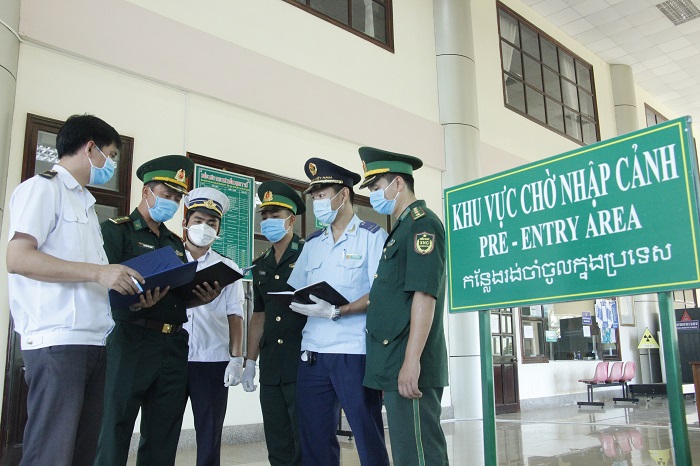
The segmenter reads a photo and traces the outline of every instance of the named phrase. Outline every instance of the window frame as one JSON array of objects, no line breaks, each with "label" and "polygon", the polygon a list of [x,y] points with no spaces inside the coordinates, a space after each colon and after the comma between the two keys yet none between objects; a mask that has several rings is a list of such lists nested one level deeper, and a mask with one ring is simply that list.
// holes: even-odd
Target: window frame
[{"label": "window frame", "polygon": [[[133,157],[134,138],[119,134],[122,146],[119,152],[119,162],[117,166],[118,180],[118,192],[90,185],[88,189],[95,198],[97,204],[116,208],[119,216],[129,215],[130,211],[131,180]],[[36,156],[39,131],[57,134],[65,122],[63,121],[28,113],[25,132],[25,141],[23,157],[22,180],[29,179],[35,175],[36,163]]]},{"label": "window frame", "polygon": [[[518,307],[519,316],[520,318],[520,336],[521,358],[523,364],[544,363],[549,363],[550,361],[549,346],[546,341],[546,337],[547,323],[546,318],[544,315],[544,306],[540,305],[542,315],[539,317],[534,317],[527,315],[523,315],[523,311],[524,307]],[[544,344],[544,348],[541,355],[537,356],[531,356],[526,354],[525,349],[524,324],[526,322],[537,322],[541,325],[542,333],[541,337]]]},{"label": "window frame", "polygon": [[[595,84],[594,67],[529,21],[499,1],[497,1],[497,21],[503,97],[505,107],[554,132],[582,146],[600,141],[600,125]],[[581,86],[577,77],[575,82],[563,74],[559,69],[555,70],[545,63],[543,58],[538,58],[533,56],[523,49],[521,32],[518,37],[518,44],[512,43],[501,35],[501,11],[513,17],[518,23],[518,32],[525,26],[538,36],[538,54],[542,57],[542,47],[540,39],[545,39],[556,47],[557,55],[557,68],[560,68],[561,54],[563,53],[573,58],[573,69],[575,78],[579,71],[579,64],[590,71],[590,92]],[[521,55],[520,65],[522,72],[522,76],[506,71],[503,60],[503,48],[504,42]],[[510,78],[523,85],[524,111],[508,102],[506,79]],[[542,97],[544,121],[528,113],[527,91],[538,93]],[[540,65],[540,75],[541,90],[528,82],[525,74],[525,58],[529,58]],[[561,107],[563,131],[548,123],[548,99]],[[577,110],[567,105],[562,90],[562,82],[567,82],[573,84],[577,91]],[[582,135],[580,140],[566,132],[566,111],[572,112],[578,117],[577,122]],[[544,76],[544,71],[553,72],[559,79],[559,97],[547,93]],[[584,127],[581,122],[583,118],[595,126],[595,141],[584,142]],[[586,115],[581,109],[581,92],[591,95],[593,116]]]},{"label": "window frame", "polygon": [[[646,127],[653,126],[663,122],[668,121],[668,118],[663,115],[652,107],[646,103],[644,104],[645,110],[645,119]],[[652,125],[649,124],[649,116],[653,116],[656,122]]]},{"label": "window frame", "polygon": [[[550,346],[546,340],[546,331],[549,330],[549,322],[544,310],[544,305],[540,305],[541,309],[541,317],[532,317],[527,315],[523,315],[523,309],[528,309],[532,306],[518,308],[520,320],[520,351],[523,364],[560,362],[578,361],[576,360],[563,359],[559,360],[552,359],[552,355],[550,351]],[[524,322],[540,322],[542,326],[542,334],[544,345],[544,350],[542,355],[534,357],[526,355],[524,348]],[[615,329],[615,343],[617,346],[617,356],[606,356],[604,353],[599,361],[622,361],[622,353],[620,333],[620,325]],[[591,318],[596,319],[595,312],[592,312]]]},{"label": "window frame", "polygon": [[313,8],[309,5],[310,0],[282,0],[285,2],[339,27],[378,46],[387,50],[394,54],[393,14],[393,9],[392,0],[373,0],[374,3],[380,3],[384,2],[385,13],[386,43],[366,34],[362,31],[352,28],[352,0],[346,0],[348,5],[348,10],[349,24],[346,24]]}]

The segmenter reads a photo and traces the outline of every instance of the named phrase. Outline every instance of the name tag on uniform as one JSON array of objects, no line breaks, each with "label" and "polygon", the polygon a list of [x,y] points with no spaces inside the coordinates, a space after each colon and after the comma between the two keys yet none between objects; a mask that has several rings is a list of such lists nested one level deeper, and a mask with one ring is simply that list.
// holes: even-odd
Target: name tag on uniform
[{"label": "name tag on uniform", "polygon": [[265,271],[259,271],[259,275],[262,276],[266,276],[267,272]]},{"label": "name tag on uniform", "polygon": [[345,253],[345,259],[348,260],[361,260],[363,256],[361,254]]},{"label": "name tag on uniform", "polygon": [[140,247],[145,248],[151,250],[155,250],[155,246],[141,242],[137,242],[137,245]]}]

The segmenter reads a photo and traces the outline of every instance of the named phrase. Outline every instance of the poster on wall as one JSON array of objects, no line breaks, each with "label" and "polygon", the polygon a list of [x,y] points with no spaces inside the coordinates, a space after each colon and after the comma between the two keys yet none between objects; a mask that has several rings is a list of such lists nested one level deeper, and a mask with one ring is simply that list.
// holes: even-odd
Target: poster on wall
[{"label": "poster on wall", "polygon": [[619,323],[617,309],[617,302],[613,299],[597,299],[595,302],[596,319],[600,329],[602,343],[616,343],[615,329],[619,328]]},{"label": "poster on wall", "polygon": [[[226,194],[230,202],[230,209],[222,220],[219,238],[213,243],[212,248],[221,254],[229,258],[241,267],[248,267],[252,264],[254,197],[255,185],[254,178],[201,165],[195,165],[194,180],[194,187],[209,187],[214,188]],[[244,278],[251,279],[252,275],[249,271]]]}]

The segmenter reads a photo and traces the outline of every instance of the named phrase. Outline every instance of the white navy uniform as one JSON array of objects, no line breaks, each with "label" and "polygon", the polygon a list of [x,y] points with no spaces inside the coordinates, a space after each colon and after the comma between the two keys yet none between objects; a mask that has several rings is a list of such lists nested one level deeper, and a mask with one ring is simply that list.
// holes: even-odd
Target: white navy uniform
[{"label": "white navy uniform", "polygon": [[[228,286],[224,287],[220,295],[213,301],[205,305],[187,309],[188,320],[183,326],[189,334],[189,361],[204,362],[229,362],[229,343],[230,339],[228,317],[234,315],[243,318],[243,310],[244,294],[241,279]],[[221,255],[210,248],[205,254],[198,259],[197,269],[200,270],[220,262],[224,263],[238,272],[242,272],[235,262]],[[187,259],[190,263],[193,259],[190,252],[186,250]]]},{"label": "white navy uniform", "polygon": [[[28,419],[24,431],[22,464],[94,464],[104,397],[106,361],[105,340],[113,327],[107,289],[98,282],[56,283],[36,280],[17,274],[8,274],[9,301],[16,331],[20,334],[26,381],[29,388],[27,402]],[[35,238],[38,251],[66,261],[104,265],[108,264],[98,219],[94,210],[95,199],[63,166],[55,165],[52,170],[30,178],[16,188],[10,200],[10,228],[8,236],[11,242],[18,232]],[[81,157],[85,155],[77,154],[70,157]]]},{"label": "white navy uniform", "polygon": [[[56,164],[52,169],[57,173],[52,179],[37,175],[20,184],[13,192],[10,203],[10,229],[7,238],[12,239],[16,233],[28,234],[36,239],[38,251],[64,260],[106,265],[108,261],[104,248],[99,222],[94,209],[95,199],[89,191],[81,186],[65,168]],[[16,274],[8,274],[10,307],[16,330],[21,336],[21,349],[27,350],[59,345],[87,345],[104,346],[106,338],[113,327],[107,289],[97,282],[63,283],[52,283],[36,280]]]}]

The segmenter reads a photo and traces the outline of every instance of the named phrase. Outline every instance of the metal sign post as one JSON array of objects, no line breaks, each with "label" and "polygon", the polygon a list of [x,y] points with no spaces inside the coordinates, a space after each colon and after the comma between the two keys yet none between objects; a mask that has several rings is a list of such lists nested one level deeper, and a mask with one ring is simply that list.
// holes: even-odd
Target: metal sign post
[{"label": "metal sign post", "polygon": [[[659,293],[700,287],[700,223],[698,217],[698,170],[689,117],[684,117],[444,190],[447,240],[448,298],[450,312],[479,311],[481,348],[485,454],[495,462],[495,432],[493,375],[489,309],[524,306],[655,292]],[[682,409],[680,384],[668,383],[669,400],[671,407],[677,454],[689,459],[685,418],[678,414]],[[661,298],[667,309],[662,314],[662,326],[668,326],[664,334],[664,348],[667,364],[677,363],[678,349],[672,316],[674,308]],[[674,218],[673,228],[668,227],[668,217]],[[669,366],[667,373],[679,372]]]}]

